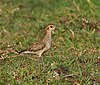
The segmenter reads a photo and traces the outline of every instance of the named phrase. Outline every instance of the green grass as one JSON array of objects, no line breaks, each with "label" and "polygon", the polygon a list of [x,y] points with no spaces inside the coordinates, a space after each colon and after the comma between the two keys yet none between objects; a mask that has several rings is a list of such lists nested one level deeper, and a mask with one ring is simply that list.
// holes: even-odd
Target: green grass
[{"label": "green grass", "polygon": [[[56,28],[55,34],[52,36],[53,44],[51,49],[43,55],[44,59],[44,64],[45,66],[43,70],[42,65],[42,61],[40,61],[41,68],[39,70],[38,65],[38,61],[36,60],[32,60],[28,57],[30,57],[34,58],[34,55],[32,55],[18,56],[11,52],[6,53],[2,56],[6,59],[0,60],[0,85],[54,85],[75,85],[73,84],[80,85],[100,85],[100,1],[98,0],[44,0],[0,0],[0,53],[8,49],[12,48],[15,50],[20,51],[28,47],[34,42],[38,40],[43,34],[44,27],[48,24],[51,23],[55,24]],[[67,75],[72,75],[69,77],[64,77]]]}]

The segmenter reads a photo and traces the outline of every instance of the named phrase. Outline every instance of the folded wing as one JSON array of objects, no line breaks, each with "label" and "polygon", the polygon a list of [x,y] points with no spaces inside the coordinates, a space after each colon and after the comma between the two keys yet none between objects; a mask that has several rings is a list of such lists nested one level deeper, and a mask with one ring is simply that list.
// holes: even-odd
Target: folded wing
[{"label": "folded wing", "polygon": [[33,50],[34,52],[40,50],[42,50],[45,46],[45,44],[43,40],[42,41],[35,43],[27,50],[32,52]]}]

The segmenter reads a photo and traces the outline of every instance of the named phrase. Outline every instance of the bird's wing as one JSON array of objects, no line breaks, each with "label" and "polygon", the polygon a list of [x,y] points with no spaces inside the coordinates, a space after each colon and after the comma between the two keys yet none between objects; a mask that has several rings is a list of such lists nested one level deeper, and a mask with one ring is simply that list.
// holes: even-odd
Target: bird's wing
[{"label": "bird's wing", "polygon": [[45,46],[45,44],[43,40],[40,41],[35,43],[27,50],[30,51],[35,51],[33,52],[40,50],[42,50]]}]

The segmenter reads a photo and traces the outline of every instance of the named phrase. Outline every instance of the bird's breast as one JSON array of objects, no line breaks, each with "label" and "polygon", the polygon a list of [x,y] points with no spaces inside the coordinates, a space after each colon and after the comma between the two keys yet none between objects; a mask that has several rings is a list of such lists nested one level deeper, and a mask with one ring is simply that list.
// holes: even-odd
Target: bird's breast
[{"label": "bird's breast", "polygon": [[47,34],[44,39],[45,44],[46,46],[46,50],[48,50],[51,46],[51,34]]},{"label": "bird's breast", "polygon": [[47,50],[51,47],[51,40],[46,42],[46,46]]}]

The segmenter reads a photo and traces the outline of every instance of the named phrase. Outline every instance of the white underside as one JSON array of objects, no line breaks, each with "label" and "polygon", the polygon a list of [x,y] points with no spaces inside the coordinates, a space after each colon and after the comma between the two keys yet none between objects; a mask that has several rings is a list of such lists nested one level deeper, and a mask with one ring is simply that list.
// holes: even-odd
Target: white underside
[{"label": "white underside", "polygon": [[25,51],[21,53],[25,53],[28,54],[29,53],[30,54],[34,54],[36,52]]}]

